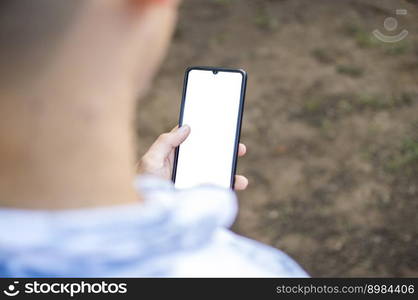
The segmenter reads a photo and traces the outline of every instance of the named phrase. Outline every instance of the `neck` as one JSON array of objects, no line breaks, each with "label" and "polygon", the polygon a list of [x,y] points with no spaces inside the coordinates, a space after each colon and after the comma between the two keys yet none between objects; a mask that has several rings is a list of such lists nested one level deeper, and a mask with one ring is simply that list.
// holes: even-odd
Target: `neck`
[{"label": "neck", "polygon": [[[2,92],[2,97],[8,97],[0,100],[0,206],[27,209],[67,209],[124,204],[138,201],[138,197],[132,187],[132,181],[134,177],[134,151],[131,124],[134,104],[122,106],[119,101],[124,101],[123,95],[107,91],[106,95],[101,92],[89,93],[83,88],[83,95],[78,95],[76,91],[62,90],[53,95],[48,91],[48,97],[40,90],[35,92],[30,95],[7,93]],[[48,86],[54,86],[52,81]]]}]

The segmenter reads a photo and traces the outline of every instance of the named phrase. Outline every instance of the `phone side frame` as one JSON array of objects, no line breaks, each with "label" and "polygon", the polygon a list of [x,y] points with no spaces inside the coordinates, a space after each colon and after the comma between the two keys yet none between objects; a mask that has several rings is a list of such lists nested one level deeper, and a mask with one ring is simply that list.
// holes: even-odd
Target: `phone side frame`
[{"label": "phone side frame", "polygon": [[[212,67],[196,66],[194,67],[188,67],[185,72],[183,88],[180,109],[179,124],[180,128],[183,124],[183,119],[187,89],[189,73],[193,70],[215,71],[220,72],[227,72],[240,73],[243,77],[241,85],[240,100],[237,122],[235,137],[234,151],[233,155],[233,159],[231,171],[231,175],[230,188],[233,188],[235,181],[235,177],[237,169],[239,145],[240,141],[243,118],[245,103],[247,80],[248,76],[246,71],[242,69],[235,69]],[[176,147],[174,157],[172,175],[172,182],[175,183],[176,178],[178,158],[180,149],[180,146]]]}]

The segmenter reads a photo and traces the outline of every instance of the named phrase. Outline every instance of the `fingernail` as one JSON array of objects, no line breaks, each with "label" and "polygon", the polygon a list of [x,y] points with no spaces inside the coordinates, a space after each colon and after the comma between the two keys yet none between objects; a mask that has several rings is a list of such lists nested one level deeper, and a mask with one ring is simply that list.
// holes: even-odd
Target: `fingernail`
[{"label": "fingernail", "polygon": [[184,133],[185,132],[189,130],[190,128],[190,126],[186,125],[182,125],[178,130],[178,132]]}]

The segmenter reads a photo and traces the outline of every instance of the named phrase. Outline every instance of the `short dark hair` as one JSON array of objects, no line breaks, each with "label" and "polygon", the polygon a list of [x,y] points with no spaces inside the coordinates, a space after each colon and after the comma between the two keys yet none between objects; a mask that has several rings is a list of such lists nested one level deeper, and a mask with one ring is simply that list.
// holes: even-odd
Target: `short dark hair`
[{"label": "short dark hair", "polygon": [[0,68],[7,66],[11,67],[23,64],[36,56],[37,53],[46,51],[51,48],[56,40],[71,22],[77,7],[81,4],[81,0],[0,0]]}]

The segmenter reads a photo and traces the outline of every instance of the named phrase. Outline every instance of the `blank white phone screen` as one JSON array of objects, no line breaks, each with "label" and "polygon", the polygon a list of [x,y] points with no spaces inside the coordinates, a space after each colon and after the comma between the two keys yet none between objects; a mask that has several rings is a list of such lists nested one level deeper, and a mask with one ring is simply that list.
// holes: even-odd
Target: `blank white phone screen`
[{"label": "blank white phone screen", "polygon": [[241,93],[244,77],[242,73],[236,72],[219,71],[216,75],[210,70],[195,70],[189,72],[183,112],[182,124],[187,124],[192,128],[189,136],[179,149],[175,182],[175,187],[180,189],[209,184],[229,188],[231,184],[231,177],[233,164],[240,105]]}]

